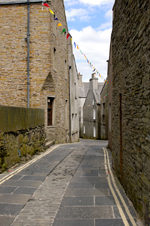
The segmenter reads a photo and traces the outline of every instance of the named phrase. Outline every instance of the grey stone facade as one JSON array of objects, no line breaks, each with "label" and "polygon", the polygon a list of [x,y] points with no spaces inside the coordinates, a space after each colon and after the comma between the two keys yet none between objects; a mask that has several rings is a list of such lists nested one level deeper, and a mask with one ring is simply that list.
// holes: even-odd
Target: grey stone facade
[{"label": "grey stone facade", "polygon": [[89,88],[89,82],[82,82],[82,76],[79,72],[78,76],[79,80],[79,131],[80,137],[83,137],[83,108],[87,95]]},{"label": "grey stone facade", "polygon": [[112,148],[112,109],[111,111],[112,105],[112,46],[110,43],[109,59],[108,61],[107,78],[105,82],[100,95],[101,97],[101,108],[100,112],[101,117],[100,121],[101,121],[100,125],[101,135],[101,139],[107,139],[108,141],[108,145],[111,150]]},{"label": "grey stone facade", "polygon": [[112,51],[112,70],[113,74],[112,105],[112,142],[113,166],[119,178],[132,202],[144,221],[145,225],[149,225],[150,221],[150,66],[149,62],[150,56],[149,48],[150,44],[150,7],[149,0],[140,1],[138,0],[125,1],[121,0],[116,0],[113,11]]},{"label": "grey stone facade", "polygon": [[92,138],[96,139],[100,138],[100,94],[103,84],[104,83],[98,83],[98,78],[96,78],[96,74],[93,73],[92,76],[91,80],[90,78],[89,88],[85,102],[83,108],[83,137],[88,138]]},{"label": "grey stone facade", "polygon": [[70,45],[69,63],[70,66],[69,67],[70,85],[70,124],[71,130],[70,128],[71,133],[70,135],[71,139],[70,140],[71,142],[75,142],[79,140],[79,78],[78,74],[75,60],[74,56],[72,52],[72,46]]}]

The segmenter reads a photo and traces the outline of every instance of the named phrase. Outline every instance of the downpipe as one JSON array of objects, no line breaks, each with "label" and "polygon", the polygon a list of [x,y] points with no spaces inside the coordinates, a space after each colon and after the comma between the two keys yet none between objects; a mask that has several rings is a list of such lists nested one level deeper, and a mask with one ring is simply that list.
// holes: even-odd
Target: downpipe
[{"label": "downpipe", "polygon": [[27,0],[27,108],[31,107],[30,106],[30,0]]}]

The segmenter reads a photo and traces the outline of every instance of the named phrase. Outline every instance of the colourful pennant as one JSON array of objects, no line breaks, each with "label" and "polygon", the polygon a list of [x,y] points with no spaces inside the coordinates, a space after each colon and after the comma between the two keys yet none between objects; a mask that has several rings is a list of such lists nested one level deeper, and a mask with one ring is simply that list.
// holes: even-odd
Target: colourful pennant
[{"label": "colourful pennant", "polygon": [[42,5],[47,7],[50,8],[50,7],[47,3],[43,3]]},{"label": "colourful pennant", "polygon": [[69,32],[66,37],[68,39],[70,36]]},{"label": "colourful pennant", "polygon": [[58,20],[58,19],[55,15],[54,13],[54,20]]},{"label": "colourful pennant", "polygon": [[65,27],[62,31],[62,33],[65,33],[66,35],[66,31]]},{"label": "colourful pennant", "polygon": [[57,24],[58,28],[59,27],[63,25],[60,23]]},{"label": "colourful pennant", "polygon": [[49,12],[54,15],[54,12],[50,9],[49,8]]}]

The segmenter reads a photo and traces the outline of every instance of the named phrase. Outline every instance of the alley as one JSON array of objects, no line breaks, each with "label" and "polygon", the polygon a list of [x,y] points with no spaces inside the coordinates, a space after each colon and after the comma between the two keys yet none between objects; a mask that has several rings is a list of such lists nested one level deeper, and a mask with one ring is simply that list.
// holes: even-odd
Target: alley
[{"label": "alley", "polygon": [[6,226],[10,225],[17,226],[53,226],[99,226],[138,225],[135,212],[129,200],[128,200],[119,184],[114,182],[114,180],[111,169],[111,155],[105,148],[108,143],[104,141],[82,140],[79,143],[63,145],[59,145],[56,149],[45,154],[41,157],[21,169],[13,176],[6,176],[0,180],[0,226]]}]

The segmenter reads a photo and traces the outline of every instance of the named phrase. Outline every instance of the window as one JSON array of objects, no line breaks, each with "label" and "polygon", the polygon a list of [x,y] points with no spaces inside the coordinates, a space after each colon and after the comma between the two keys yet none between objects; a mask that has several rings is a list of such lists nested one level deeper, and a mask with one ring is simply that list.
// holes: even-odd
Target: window
[{"label": "window", "polygon": [[83,126],[83,134],[85,134],[85,126]]},{"label": "window", "polygon": [[48,97],[47,100],[47,124],[48,126],[52,126],[53,122],[53,109],[54,97]]},{"label": "window", "polygon": [[96,118],[96,111],[97,110],[93,109],[93,120],[97,119]]},{"label": "window", "polygon": [[96,137],[96,127],[94,125],[93,130],[93,137]]}]

